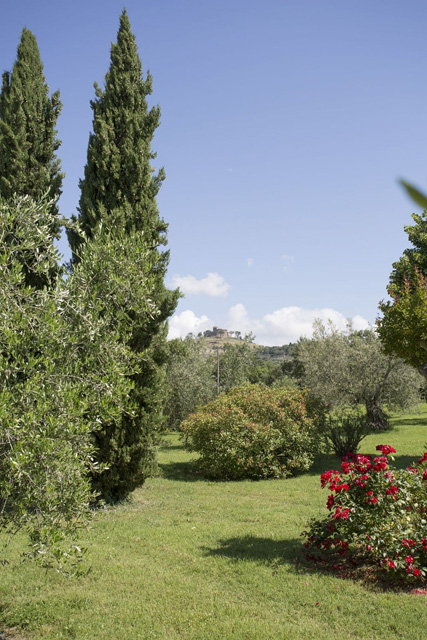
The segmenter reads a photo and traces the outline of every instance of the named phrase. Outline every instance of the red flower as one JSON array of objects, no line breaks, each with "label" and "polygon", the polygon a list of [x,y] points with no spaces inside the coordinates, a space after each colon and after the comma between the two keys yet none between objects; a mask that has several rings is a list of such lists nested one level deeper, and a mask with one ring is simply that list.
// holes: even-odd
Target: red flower
[{"label": "red flower", "polygon": [[396,453],[396,450],[392,447],[389,445],[378,445],[375,449],[381,451],[384,456],[386,456],[390,454],[391,453]]},{"label": "red flower", "polygon": [[375,471],[385,470],[387,467],[388,463],[387,458],[381,456],[374,458],[375,463],[374,467],[373,467]]},{"label": "red flower", "polygon": [[334,486],[333,490],[335,490],[338,494],[341,490],[348,491],[349,487],[350,486],[346,483],[342,483],[344,484],[338,484]]},{"label": "red flower", "polygon": [[386,491],[386,494],[389,495],[394,495],[398,492],[398,488],[399,487],[391,485]]},{"label": "red flower", "polygon": [[332,477],[336,472],[335,471],[331,469],[332,470],[327,471],[322,474],[321,475],[321,484],[322,488],[324,488],[328,482],[329,483],[331,481]]},{"label": "red flower", "polygon": [[339,505],[336,509],[335,513],[332,517],[336,519],[348,519],[350,511],[349,507],[343,510]]}]

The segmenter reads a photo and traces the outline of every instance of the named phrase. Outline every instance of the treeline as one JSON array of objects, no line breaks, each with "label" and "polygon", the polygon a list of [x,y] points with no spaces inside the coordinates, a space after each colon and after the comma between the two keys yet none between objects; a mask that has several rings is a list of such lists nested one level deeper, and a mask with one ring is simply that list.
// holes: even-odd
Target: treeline
[{"label": "treeline", "polygon": [[[164,422],[165,375],[164,366],[167,355],[167,321],[176,307],[179,291],[165,289],[164,280],[170,254],[165,250],[167,226],[160,216],[155,199],[164,178],[164,171],[153,172],[151,142],[160,118],[160,107],[148,108],[147,97],[152,91],[152,76],[144,76],[126,11],[122,12],[116,43],[111,47],[111,63],[102,89],[95,84],[93,119],[77,217],[70,221],[59,215],[58,202],[64,176],[56,153],[60,146],[55,126],[61,109],[59,91],[49,95],[36,39],[28,29],[23,30],[12,72],[4,72],[0,101],[0,382],[0,526],[9,531],[23,529],[29,534],[31,555],[46,563],[72,566],[82,551],[69,541],[88,517],[93,501],[122,499],[144,482],[156,466],[156,449]],[[66,227],[73,258],[67,268],[61,267],[54,242],[62,225]]]},{"label": "treeline", "polygon": [[388,415],[390,411],[410,408],[420,401],[424,380],[411,365],[392,355],[386,355],[375,329],[355,330],[350,324],[341,332],[331,323],[325,325],[319,321],[315,325],[312,339],[302,338],[295,344],[279,348],[284,355],[280,361],[264,360],[265,347],[256,347],[251,343],[252,337],[233,343],[226,343],[216,356],[206,357],[203,338],[188,337],[184,340],[176,339],[169,343],[170,355],[167,366],[168,393],[167,414],[169,428],[178,428],[189,415],[221,393],[229,393],[233,388],[249,383],[274,388],[295,388],[309,390],[308,403],[318,422],[322,420],[325,438],[337,449],[358,446],[361,439],[370,431],[383,431],[389,428]]}]

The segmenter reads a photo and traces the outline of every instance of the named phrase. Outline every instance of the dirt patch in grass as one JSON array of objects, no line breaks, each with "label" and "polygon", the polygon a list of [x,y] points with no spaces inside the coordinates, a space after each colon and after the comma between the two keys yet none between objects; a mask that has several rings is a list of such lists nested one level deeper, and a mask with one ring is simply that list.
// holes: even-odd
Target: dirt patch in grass
[{"label": "dirt patch in grass", "polygon": [[18,629],[14,628],[5,628],[3,627],[1,632],[0,630],[0,640],[28,640],[28,638],[24,637],[19,631]]}]

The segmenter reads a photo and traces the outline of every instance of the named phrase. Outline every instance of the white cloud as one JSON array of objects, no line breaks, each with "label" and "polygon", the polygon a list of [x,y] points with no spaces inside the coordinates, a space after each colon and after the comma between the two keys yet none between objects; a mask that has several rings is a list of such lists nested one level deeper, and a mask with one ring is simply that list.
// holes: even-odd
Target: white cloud
[{"label": "white cloud", "polygon": [[184,338],[189,333],[194,333],[196,334],[212,327],[212,323],[207,316],[203,315],[199,317],[196,316],[192,310],[186,310],[179,314],[175,314],[169,321],[169,329],[168,338],[171,339],[180,337]]},{"label": "white cloud", "polygon": [[[339,312],[329,308],[317,309],[306,309],[299,307],[285,307],[265,315],[260,319],[250,319],[243,304],[236,304],[229,311],[229,327],[234,330],[240,330],[242,334],[252,332],[256,337],[256,343],[270,346],[286,344],[297,341],[302,336],[311,337],[313,332],[313,323],[316,318],[326,322],[330,320],[340,329],[346,329],[347,318]],[[361,315],[356,315],[353,319],[353,327],[358,330],[370,327],[368,322]]]},{"label": "white cloud", "polygon": [[361,316],[357,315],[352,318],[352,323],[354,330],[359,331],[359,330],[363,330],[369,327],[369,323]]},{"label": "white cloud", "polygon": [[189,295],[203,294],[215,297],[225,297],[228,293],[232,286],[225,281],[224,277],[215,272],[211,273],[208,273],[206,277],[198,280],[192,275],[183,276],[177,275],[172,278],[172,287],[179,287],[182,292]]},{"label": "white cloud", "polygon": [[254,263],[254,259],[252,258],[247,258],[247,263],[248,267],[251,267],[253,264]]}]

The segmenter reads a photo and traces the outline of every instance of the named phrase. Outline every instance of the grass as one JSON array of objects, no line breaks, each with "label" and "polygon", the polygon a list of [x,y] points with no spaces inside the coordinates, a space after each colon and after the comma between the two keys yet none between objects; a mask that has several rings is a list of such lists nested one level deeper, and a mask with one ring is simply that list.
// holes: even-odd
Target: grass
[{"label": "grass", "polygon": [[[133,495],[131,502],[99,513],[86,537],[91,553],[92,570],[86,577],[69,580],[52,571],[44,572],[28,562],[21,562],[22,540],[18,536],[12,542],[10,564],[1,568],[0,599],[0,631],[13,628],[16,640],[56,639],[99,640],[118,638],[125,640],[305,640],[338,638],[344,640],[404,639],[415,640],[424,638],[427,619],[427,599],[425,595],[383,591],[305,567],[297,562],[302,553],[300,534],[308,518],[324,515],[326,495],[320,488],[319,473],[340,463],[334,456],[320,456],[311,472],[294,479],[251,482],[209,482],[198,476],[176,435],[170,435],[160,453],[161,476],[152,479]],[[418,413],[393,418],[395,429],[385,434],[368,436],[362,443],[362,453],[375,453],[376,444],[389,443],[397,449],[397,464],[406,466],[421,454],[427,441],[427,405]]]}]

